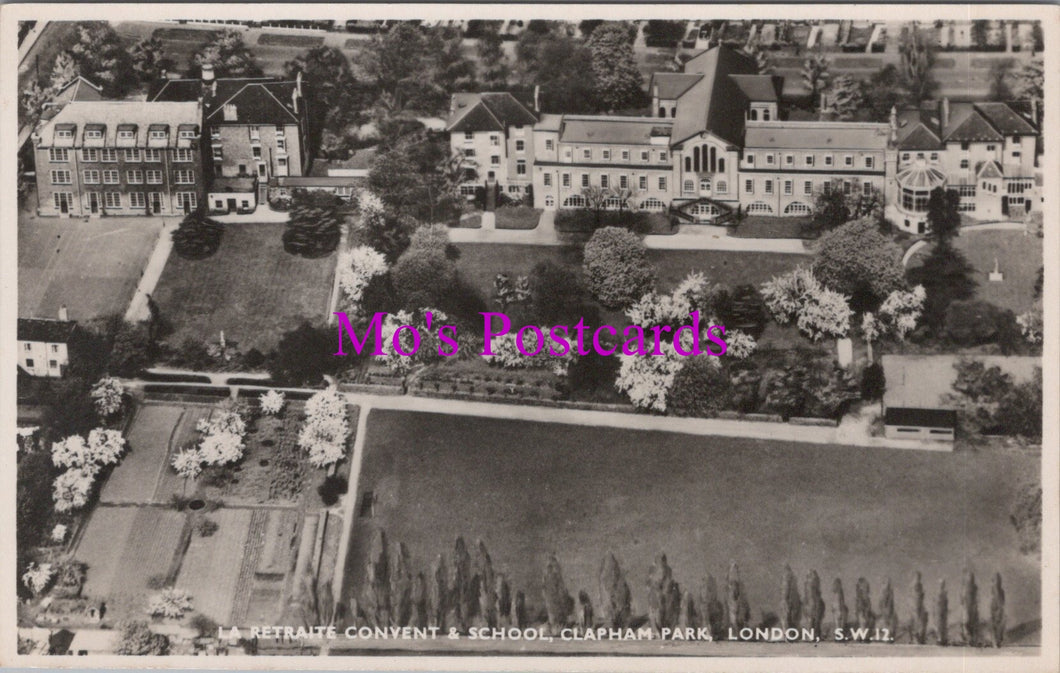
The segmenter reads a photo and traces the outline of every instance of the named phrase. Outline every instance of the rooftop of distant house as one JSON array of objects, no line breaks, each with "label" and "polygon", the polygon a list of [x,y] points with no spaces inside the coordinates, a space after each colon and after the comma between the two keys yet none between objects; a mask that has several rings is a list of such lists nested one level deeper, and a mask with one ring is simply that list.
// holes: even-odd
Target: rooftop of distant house
[{"label": "rooftop of distant house", "polygon": [[902,150],[943,150],[946,142],[1002,142],[1006,136],[1038,135],[1038,131],[1033,117],[1035,111],[1019,104],[1003,102],[972,103],[968,102],[950,103],[946,98],[933,106],[916,109],[907,109],[898,113],[898,147]]},{"label": "rooftop of distant house", "polygon": [[512,126],[531,126],[537,122],[537,118],[527,107],[508,92],[485,92],[481,93],[457,93],[452,96],[450,114],[446,124],[446,130],[450,132],[463,132],[496,131],[501,132]]},{"label": "rooftop of distant house", "polygon": [[248,125],[291,124],[298,123],[306,105],[301,99],[299,81],[263,77],[259,78],[217,78],[212,80],[196,79],[163,79],[151,85],[147,97],[147,101],[158,102],[165,101],[184,102],[202,99],[207,109],[207,121],[211,124],[233,124]]},{"label": "rooftop of distant house", "polygon": [[1031,356],[974,355],[902,355],[886,354],[880,360],[886,383],[884,402],[885,407],[901,407],[927,409],[952,409],[954,405],[945,403],[945,396],[954,393],[952,387],[957,375],[956,363],[963,358],[982,362],[985,367],[997,366],[1017,383],[1031,380],[1037,368],[1042,366],[1042,358]]},{"label": "rooftop of distant house", "polygon": [[309,175],[313,177],[342,176],[358,176],[362,174],[367,174],[377,153],[377,148],[373,146],[352,151],[348,156],[340,158],[318,158],[314,160]]},{"label": "rooftop of distant house", "polygon": [[17,340],[48,343],[64,343],[68,342],[76,327],[76,322],[68,320],[19,318],[17,322]]},{"label": "rooftop of distant house", "polygon": [[880,123],[823,121],[811,122],[771,121],[748,121],[745,125],[745,134],[744,145],[747,149],[762,148],[773,149],[818,149],[883,150],[887,149],[890,130],[888,125]]},{"label": "rooftop of distant house", "polygon": [[[200,108],[198,102],[175,102],[160,104],[132,100],[102,101],[71,101],[50,119],[42,123],[34,133],[43,146],[91,147],[132,147],[155,146],[155,142],[147,143],[151,131],[166,131],[165,139],[157,145],[172,147],[184,146],[189,143],[181,143],[179,131],[191,132],[197,138],[200,124]],[[98,138],[86,137],[89,132],[100,132]],[[132,132],[132,136],[124,137],[125,132]]]}]

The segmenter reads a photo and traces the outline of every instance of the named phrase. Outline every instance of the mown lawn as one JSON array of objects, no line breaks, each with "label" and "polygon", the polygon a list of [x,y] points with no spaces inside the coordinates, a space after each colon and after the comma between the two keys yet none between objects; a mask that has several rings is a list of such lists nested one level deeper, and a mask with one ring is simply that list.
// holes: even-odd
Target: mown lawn
[{"label": "mown lawn", "polygon": [[253,348],[266,352],[276,345],[283,333],[296,327],[304,320],[319,324],[325,320],[330,295],[335,264],[335,254],[317,259],[307,259],[284,252],[281,239],[285,224],[226,224],[222,244],[214,256],[201,260],[189,260],[171,253],[154,295],[162,316],[174,328],[167,340],[178,346],[187,336],[202,340],[216,340],[222,329],[228,342],[235,340],[243,351]]},{"label": "mown lawn", "polygon": [[543,210],[539,209],[522,206],[516,207],[505,207],[497,208],[495,212],[496,219],[495,226],[498,229],[529,230],[537,227]]},{"label": "mown lawn", "polygon": [[811,220],[809,217],[789,217],[752,215],[747,217],[729,231],[731,236],[743,238],[814,238],[805,231]]},{"label": "mown lawn", "polygon": [[936,453],[699,436],[393,411],[373,410],[370,416],[357,502],[372,492],[374,507],[354,521],[346,599],[357,597],[372,531],[383,528],[392,546],[408,544],[415,572],[426,572],[437,553],[450,554],[456,536],[485,541],[496,571],[505,573],[514,590],[524,590],[532,613],[541,606],[541,576],[549,553],[557,554],[570,593],[585,589],[597,601],[596,576],[603,555],[612,550],[627,574],[636,616],[647,613],[646,578],[654,556],[664,552],[682,589],[694,589],[707,573],[723,579],[731,559],[738,561],[755,621],[778,609],[782,567],[789,563],[801,581],[812,568],[820,574],[829,601],[832,579],[841,577],[851,606],[856,581],[861,575],[869,580],[875,607],[885,578],[892,578],[900,622],[910,619],[912,574],[920,570],[932,604],[941,578],[950,588],[951,621],[956,619],[961,571],[970,566],[979,580],[981,614],[988,614],[990,575],[1001,572],[1005,585],[1010,628],[1041,618],[1039,561],[1021,554],[1008,515],[1020,484],[1038,479],[1039,457],[1015,452]]}]

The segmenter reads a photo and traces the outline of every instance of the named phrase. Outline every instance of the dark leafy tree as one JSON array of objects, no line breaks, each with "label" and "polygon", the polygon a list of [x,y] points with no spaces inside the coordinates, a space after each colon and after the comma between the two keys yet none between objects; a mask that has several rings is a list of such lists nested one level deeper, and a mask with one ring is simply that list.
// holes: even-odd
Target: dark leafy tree
[{"label": "dark leafy tree", "polygon": [[820,579],[816,571],[811,570],[804,583],[803,597],[805,602],[804,609],[809,628],[816,633],[823,633],[823,620],[825,612],[825,603],[822,596]]},{"label": "dark leafy tree", "polygon": [[1011,310],[1000,308],[988,302],[973,299],[965,301],[955,301],[948,306],[945,315],[945,332],[948,339],[959,346],[975,346],[990,343],[997,343],[1004,352],[1009,352],[1018,344],[1021,338],[1015,316]]},{"label": "dark leafy tree", "polygon": [[948,620],[949,608],[948,598],[945,580],[941,580],[936,601],[936,637],[938,644],[944,646],[948,644],[949,640],[949,622]]},{"label": "dark leafy tree", "polygon": [[582,20],[578,25],[579,30],[584,38],[589,38],[594,32],[597,27],[605,23],[604,20],[595,20]]},{"label": "dark leafy tree", "polygon": [[833,582],[832,591],[833,596],[832,607],[832,611],[834,627],[845,633],[850,624],[848,607],[845,601],[845,596],[841,580],[837,577]]},{"label": "dark leafy tree", "polygon": [[1012,61],[1005,59],[998,59],[993,61],[990,68],[989,77],[990,84],[987,96],[990,101],[1008,101],[1014,98],[1013,92],[1009,84],[1012,77]]},{"label": "dark leafy tree", "polygon": [[730,628],[738,630],[748,625],[750,621],[750,607],[745,594],[744,588],[739,576],[739,569],[734,560],[730,565],[727,578],[726,591],[726,602],[727,622]]},{"label": "dark leafy tree", "polygon": [[575,625],[583,629],[590,629],[594,627],[594,611],[591,600],[587,592],[581,590],[578,595],[575,617]]},{"label": "dark leafy tree", "polygon": [[445,231],[437,227],[421,227],[412,235],[409,247],[398,259],[390,273],[395,291],[403,306],[410,309],[440,307],[457,278],[456,264],[447,256],[448,240]]},{"label": "dark leafy tree", "polygon": [[343,202],[335,196],[325,192],[311,192],[297,191],[294,196],[294,204],[291,209],[289,219],[282,237],[284,248],[288,253],[310,258],[324,257],[334,251],[339,244],[344,218],[340,209]]},{"label": "dark leafy tree", "polygon": [[616,558],[609,552],[604,558],[598,576],[601,616],[606,627],[611,628],[625,628],[629,625],[631,617],[631,593],[627,582]]},{"label": "dark leafy tree", "polygon": [[799,594],[798,583],[794,573],[787,564],[784,569],[781,590],[780,623],[782,629],[798,628],[801,622],[803,607],[802,599]]},{"label": "dark leafy tree", "polygon": [[877,122],[885,122],[889,121],[891,109],[900,109],[904,103],[905,93],[900,72],[895,64],[887,64],[861,83],[862,91],[861,99],[863,107],[867,108],[869,120]]},{"label": "dark leafy tree", "polygon": [[1004,640],[1006,623],[1005,608],[1005,593],[1002,584],[1000,573],[995,573],[991,587],[990,615],[991,643],[995,648],[1000,648]]},{"label": "dark leafy tree", "polygon": [[476,553],[474,563],[475,580],[474,584],[477,589],[478,597],[477,614],[481,617],[487,627],[493,628],[497,626],[499,621],[499,615],[497,611],[497,576],[493,569],[492,560],[483,541],[478,539],[476,546]]},{"label": "dark leafy tree", "polygon": [[199,210],[186,215],[179,226],[171,234],[175,250],[178,255],[187,259],[199,260],[212,256],[220,247],[224,231],[224,226],[215,220],[207,217]]},{"label": "dark leafy tree", "polygon": [[155,345],[151,339],[147,323],[124,323],[115,335],[112,346],[108,363],[108,370],[112,375],[130,377],[135,376],[152,361],[155,355]]},{"label": "dark leafy tree", "polygon": [[475,62],[466,55],[463,49],[463,38],[458,31],[449,32],[440,28],[428,33],[428,50],[433,63],[433,80],[443,90],[450,93],[462,91],[474,91],[477,87]]},{"label": "dark leafy tree", "polygon": [[960,216],[958,209],[960,198],[956,190],[939,187],[930,192],[926,217],[929,227],[928,238],[940,245],[950,245],[953,238],[958,236],[961,223]]},{"label": "dark leafy tree", "polygon": [[[26,568],[31,558],[30,554],[33,548],[40,544],[48,530],[53,515],[52,484],[57,472],[47,451],[38,450],[27,454],[18,462],[16,481],[16,547],[19,569]],[[19,582],[19,592],[25,591],[25,587]]]},{"label": "dark leafy tree", "polygon": [[598,26],[587,41],[592,57],[592,69],[597,94],[606,109],[613,110],[637,106],[644,102],[642,89],[643,77],[636,63],[629,27],[623,23],[608,23]]},{"label": "dark leafy tree", "polygon": [[726,614],[725,606],[719,598],[717,583],[714,577],[708,574],[702,586],[699,601],[700,611],[705,624],[710,630],[713,639],[720,639],[723,635],[725,626]]},{"label": "dark leafy tree", "polygon": [[815,277],[828,288],[850,297],[851,308],[857,312],[876,310],[880,304],[891,292],[905,287],[904,270],[902,263],[902,250],[890,239],[881,233],[875,221],[870,218],[864,218],[842,225],[826,233],[821,237],[812,268]]},{"label": "dark leafy tree", "polygon": [[410,555],[407,546],[403,543],[399,543],[391,561],[390,586],[390,597],[392,609],[391,621],[395,625],[401,627],[410,625],[413,609],[413,581]]},{"label": "dark leafy tree", "polygon": [[530,319],[541,325],[575,324],[584,313],[585,296],[580,276],[576,269],[558,263],[550,259],[546,259],[535,265],[529,275],[530,302],[529,307]]},{"label": "dark leafy tree", "polygon": [[900,72],[909,103],[915,107],[919,107],[922,102],[932,96],[938,87],[938,83],[934,78],[932,71],[935,59],[934,51],[929,38],[915,23],[907,34],[904,42],[900,45],[899,50],[901,55]]},{"label": "dark leafy tree", "polygon": [[234,30],[225,30],[218,33],[197,52],[193,55],[191,68],[189,72],[189,77],[200,77],[203,65],[211,65],[216,77],[259,77],[264,73],[255,61],[252,53],[244,42],[242,34]]},{"label": "dark leafy tree", "polygon": [[[122,98],[137,85],[137,77],[128,51],[117,33],[109,23],[101,21],[78,22],[75,40],[64,53],[73,59],[75,73],[102,87],[104,96],[108,98]],[[56,81],[53,74],[53,85],[60,86],[68,81]]]},{"label": "dark leafy tree", "polygon": [[591,52],[585,43],[559,34],[539,35],[523,31],[517,46],[517,67],[526,85],[540,87],[540,106],[542,112],[553,113],[583,114],[601,111],[602,102],[596,98]]},{"label": "dark leafy tree", "polygon": [[878,606],[879,616],[878,614],[879,623],[881,628],[886,628],[891,638],[896,638],[898,631],[898,617],[896,611],[894,600],[893,589],[889,578],[885,583]]},{"label": "dark leafy tree", "polygon": [[657,555],[649,572],[647,583],[648,591],[648,625],[657,633],[661,633],[663,629],[672,629],[676,627],[679,615],[681,595],[679,585],[673,578],[672,570],[669,566],[665,554]]},{"label": "dark leafy tree", "polygon": [[755,337],[759,337],[769,320],[769,314],[764,300],[759,289],[755,286],[750,284],[741,284],[729,290],[724,288],[716,291],[711,303],[720,324],[725,325],[727,329],[738,329]]},{"label": "dark leafy tree", "polygon": [[829,231],[849,221],[852,216],[847,199],[842,190],[830,185],[816,193],[814,203],[810,228],[818,232]]},{"label": "dark leafy tree", "polygon": [[715,417],[720,410],[729,408],[731,404],[730,390],[731,382],[728,374],[715,357],[697,356],[686,360],[674,378],[672,387],[667,395],[667,408],[674,415],[708,418]]},{"label": "dark leafy tree", "polygon": [[387,539],[384,531],[377,529],[372,535],[366,564],[361,607],[370,625],[384,628],[390,626],[391,615],[390,563]]},{"label": "dark leafy tree", "polygon": [[684,36],[686,23],[682,21],[672,20],[648,20],[644,27],[645,40],[648,46],[663,47],[676,47]]},{"label": "dark leafy tree", "polygon": [[884,372],[882,366],[878,363],[874,362],[869,365],[863,370],[860,387],[861,399],[868,401],[873,401],[881,399],[886,389],[886,384]]},{"label": "dark leafy tree", "polygon": [[[337,350],[338,344],[335,330],[329,328],[315,327],[308,322],[303,322],[300,326],[284,334],[273,352],[269,356],[267,366],[271,376],[279,382],[289,385],[314,385],[320,382],[323,375],[334,372],[341,360],[333,355]],[[347,355],[351,356],[350,350],[346,349]]]},{"label": "dark leafy tree", "polygon": [[618,308],[628,306],[649,291],[654,283],[655,272],[647,257],[643,243],[638,237],[627,230],[613,227],[604,227],[594,232],[584,249],[584,271],[590,291],[604,306]]},{"label": "dark leafy tree", "polygon": [[364,108],[368,105],[363,89],[352,73],[349,60],[342,51],[335,47],[319,46],[284,64],[285,77],[292,79],[302,73],[307,97],[311,140],[313,146],[319,146],[324,155],[341,154],[348,147],[353,125],[365,121]]},{"label": "dark leafy tree", "polygon": [[957,248],[950,246],[934,246],[921,265],[909,268],[906,273],[907,280],[911,286],[922,285],[926,293],[922,320],[937,333],[941,330],[945,320],[947,310],[952,302],[969,299],[974,296],[978,284],[974,277],[975,270],[965,257]]},{"label": "dark leafy tree", "polygon": [[162,634],[157,634],[152,631],[146,621],[126,621],[118,624],[118,636],[115,653],[121,655],[146,656],[144,655],[159,656],[168,654],[170,645],[168,637]]},{"label": "dark leafy tree", "polygon": [[858,628],[865,629],[870,629],[875,628],[876,616],[871,607],[870,585],[863,576],[857,580],[855,599],[855,620]]},{"label": "dark leafy tree", "polygon": [[503,47],[503,42],[499,31],[495,29],[488,29],[479,37],[477,49],[478,56],[479,78],[488,90],[506,86],[510,69],[507,60]]},{"label": "dark leafy tree", "polygon": [[133,69],[142,81],[149,82],[160,78],[163,72],[174,67],[175,63],[172,59],[166,57],[162,41],[156,37],[152,36],[139,41],[134,45],[130,51],[131,64]]},{"label": "dark leafy tree", "polygon": [[378,90],[378,105],[391,115],[406,110],[431,110],[438,102],[440,89],[431,79],[427,37],[421,29],[406,23],[399,23],[385,33],[377,34],[364,45],[359,65]]},{"label": "dark leafy tree", "polygon": [[451,607],[455,609],[457,624],[461,630],[466,630],[475,614],[477,606],[477,597],[473,586],[472,561],[463,537],[458,537],[455,542],[453,554],[449,588],[451,599]]},{"label": "dark leafy tree", "polygon": [[574,601],[568,592],[563,579],[561,567],[555,555],[550,555],[544,572],[543,583],[543,596],[550,632],[555,633],[569,624],[574,605]]},{"label": "dark leafy tree", "polygon": [[917,644],[923,644],[927,643],[928,614],[925,604],[925,594],[921,578],[921,573],[918,571],[915,576],[913,587],[913,613],[910,626],[910,631],[913,642]]},{"label": "dark leafy tree", "polygon": [[447,623],[446,617],[450,610],[451,601],[449,589],[449,572],[444,556],[439,553],[432,564],[427,581],[427,596],[426,600],[427,612],[427,625],[443,629],[452,625]]},{"label": "dark leafy tree", "polygon": [[802,86],[809,91],[809,106],[815,110],[819,104],[819,97],[822,91],[827,87],[830,80],[829,62],[822,52],[807,56],[803,63],[801,73]]},{"label": "dark leafy tree", "polygon": [[979,627],[978,588],[973,573],[966,568],[962,575],[961,596],[961,604],[962,612],[960,625],[962,638],[966,645],[973,646],[979,646]]}]

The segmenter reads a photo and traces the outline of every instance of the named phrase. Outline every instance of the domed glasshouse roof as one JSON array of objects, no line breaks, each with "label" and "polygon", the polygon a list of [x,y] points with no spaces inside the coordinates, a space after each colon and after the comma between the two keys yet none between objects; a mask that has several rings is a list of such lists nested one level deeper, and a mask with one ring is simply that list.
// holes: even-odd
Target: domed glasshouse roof
[{"label": "domed glasshouse roof", "polygon": [[922,162],[918,162],[898,172],[896,178],[899,185],[904,188],[920,191],[925,190],[930,191],[945,184],[946,178],[943,172]]}]

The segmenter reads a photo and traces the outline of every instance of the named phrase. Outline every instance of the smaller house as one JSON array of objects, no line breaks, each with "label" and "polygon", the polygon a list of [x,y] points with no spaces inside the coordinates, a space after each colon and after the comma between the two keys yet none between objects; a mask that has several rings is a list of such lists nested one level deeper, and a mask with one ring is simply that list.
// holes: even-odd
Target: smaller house
[{"label": "smaller house", "polygon": [[955,410],[941,409],[932,409],[909,407],[887,407],[884,417],[885,435],[888,439],[912,439],[942,441],[954,441],[955,433],[957,419]]},{"label": "smaller house", "polygon": [[17,360],[19,368],[31,376],[59,378],[65,375],[69,362],[68,345],[76,327],[76,322],[68,320],[67,308],[64,306],[60,308],[58,319],[33,319],[19,318],[17,324]]},{"label": "smaller house", "polygon": [[309,191],[327,191],[349,202],[358,188],[365,185],[378,148],[369,147],[354,151],[345,158],[319,158],[313,161],[309,176],[277,176],[270,179],[268,193],[269,202],[289,199],[295,190],[302,189]]}]

